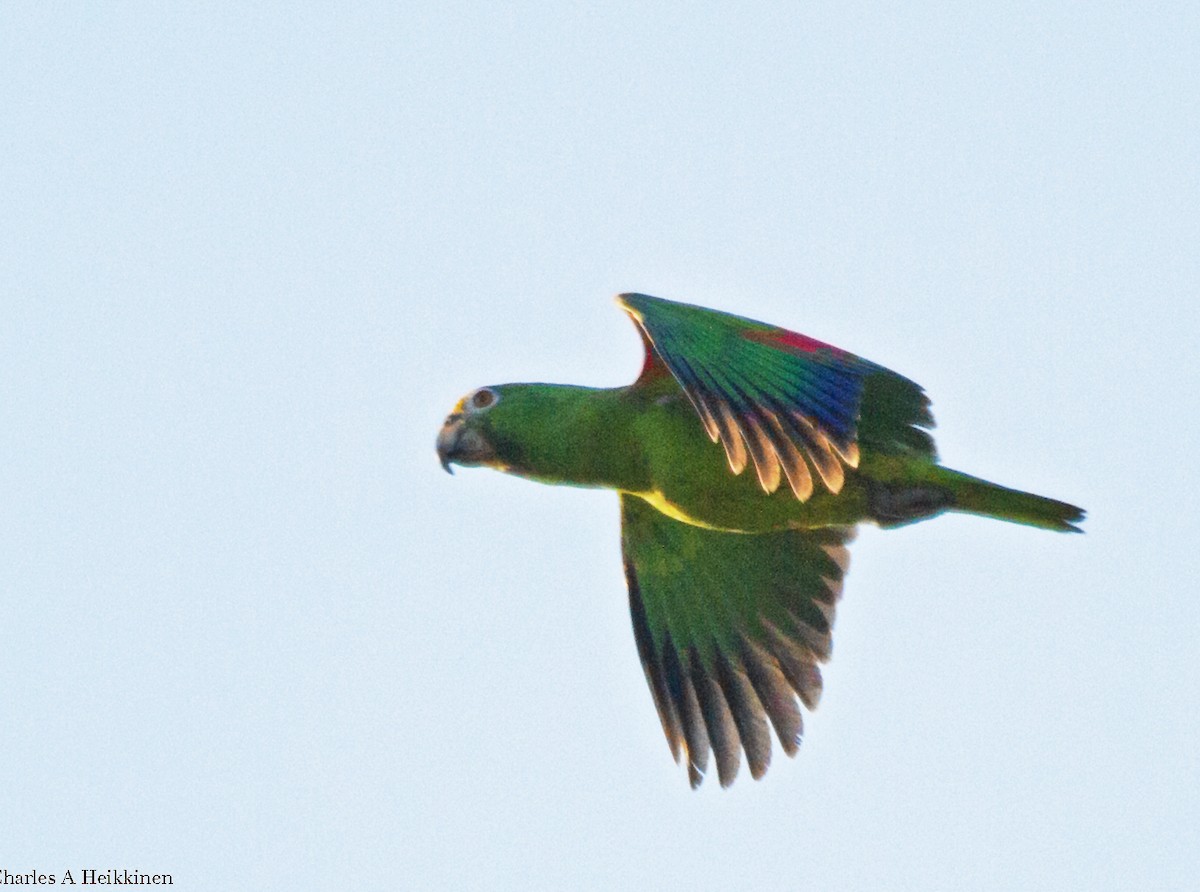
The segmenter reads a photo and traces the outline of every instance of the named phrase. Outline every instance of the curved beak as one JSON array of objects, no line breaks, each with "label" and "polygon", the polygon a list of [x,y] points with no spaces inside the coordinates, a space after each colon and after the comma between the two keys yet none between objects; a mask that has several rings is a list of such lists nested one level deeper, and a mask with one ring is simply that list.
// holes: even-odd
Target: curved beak
[{"label": "curved beak", "polygon": [[453,412],[447,418],[438,434],[436,445],[439,459],[443,469],[452,474],[451,462],[461,465],[474,465],[485,464],[496,456],[491,444],[476,430],[466,426],[463,415],[459,412]]},{"label": "curved beak", "polygon": [[447,423],[439,432],[437,439],[437,452],[441,465],[446,472],[453,475],[453,471],[451,464],[456,435]]}]

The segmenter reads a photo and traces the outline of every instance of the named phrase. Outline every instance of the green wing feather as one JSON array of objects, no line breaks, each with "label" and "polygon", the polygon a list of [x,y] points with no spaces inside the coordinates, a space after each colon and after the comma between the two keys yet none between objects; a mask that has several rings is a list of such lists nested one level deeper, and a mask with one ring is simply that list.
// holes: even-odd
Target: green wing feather
[{"label": "green wing feather", "polygon": [[617,300],[639,326],[648,352],[640,383],[669,372],[687,394],[712,440],[723,444],[731,470],[737,475],[752,463],[764,492],[775,492],[785,477],[796,498],[804,502],[811,496],[816,478],[834,494],[842,488],[846,468],[858,467],[860,442],[886,450],[914,450],[930,455],[933,442],[923,428],[933,427],[929,403],[920,387],[902,376],[838,348],[797,333],[730,314],[640,294],[621,294]]},{"label": "green wing feather", "polygon": [[692,787],[700,785],[712,751],[722,787],[733,782],[744,749],[753,778],[761,777],[771,760],[770,722],[788,756],[795,753],[804,727],[796,697],[809,709],[815,708],[822,688],[818,665],[830,656],[832,619],[848,560],[845,545],[854,533],[845,527],[753,535],[717,532],[674,521],[634,496],[622,495],[622,544],[633,625],[639,654],[673,757],[685,757]]}]

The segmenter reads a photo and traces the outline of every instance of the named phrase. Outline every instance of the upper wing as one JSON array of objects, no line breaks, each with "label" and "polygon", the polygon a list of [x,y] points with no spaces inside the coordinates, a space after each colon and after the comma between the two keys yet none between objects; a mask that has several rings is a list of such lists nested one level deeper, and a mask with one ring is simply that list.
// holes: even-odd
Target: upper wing
[{"label": "upper wing", "polygon": [[841,491],[845,466],[857,467],[860,441],[869,433],[879,446],[932,451],[932,442],[922,429],[933,426],[927,399],[918,385],[882,367],[833,346],[796,333],[734,315],[639,294],[621,294],[617,300],[639,326],[648,353],[640,382],[668,371],[678,381],[699,414],[711,439],[722,442],[732,471],[739,475],[751,460],[764,491],[775,492],[784,475],[798,500],[808,500],[813,490],[813,470],[831,492]]},{"label": "upper wing", "polygon": [[845,545],[854,534],[848,527],[752,534],[716,532],[675,521],[634,496],[622,495],[622,548],[638,652],[673,756],[685,755],[692,787],[701,783],[711,750],[715,755],[720,783],[725,787],[734,780],[744,748],[753,778],[760,778],[769,764],[771,746],[768,718],[787,754],[795,754],[804,727],[796,696],[811,710],[817,705],[822,685],[818,663],[829,658],[834,610],[848,561]]}]

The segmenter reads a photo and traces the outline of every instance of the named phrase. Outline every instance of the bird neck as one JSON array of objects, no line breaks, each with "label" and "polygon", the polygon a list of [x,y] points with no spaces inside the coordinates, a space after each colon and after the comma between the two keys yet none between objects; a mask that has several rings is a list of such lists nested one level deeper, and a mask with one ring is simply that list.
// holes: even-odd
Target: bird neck
[{"label": "bird neck", "polygon": [[642,451],[636,439],[634,425],[638,411],[638,399],[626,388],[601,389],[562,385],[536,385],[542,390],[538,393],[539,413],[542,420],[533,430],[525,430],[506,471],[547,483],[631,490],[645,489],[649,482]]}]

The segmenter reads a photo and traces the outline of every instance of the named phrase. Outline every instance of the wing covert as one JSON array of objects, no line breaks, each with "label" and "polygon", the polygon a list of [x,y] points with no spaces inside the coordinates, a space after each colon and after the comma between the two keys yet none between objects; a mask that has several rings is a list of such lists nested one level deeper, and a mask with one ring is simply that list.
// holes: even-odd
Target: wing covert
[{"label": "wing covert", "polygon": [[[927,400],[918,385],[878,365],[815,339],[739,316],[641,294],[621,294],[617,300],[639,326],[648,355],[638,384],[668,371],[678,381],[698,413],[710,438],[723,445],[732,473],[739,474],[752,464],[764,492],[773,493],[785,479],[798,500],[807,501],[817,480],[834,494],[842,488],[846,468],[858,467],[861,423],[882,448],[932,442],[916,428],[933,426]],[[888,400],[878,424],[860,416],[871,381],[870,392],[886,392]]]}]

